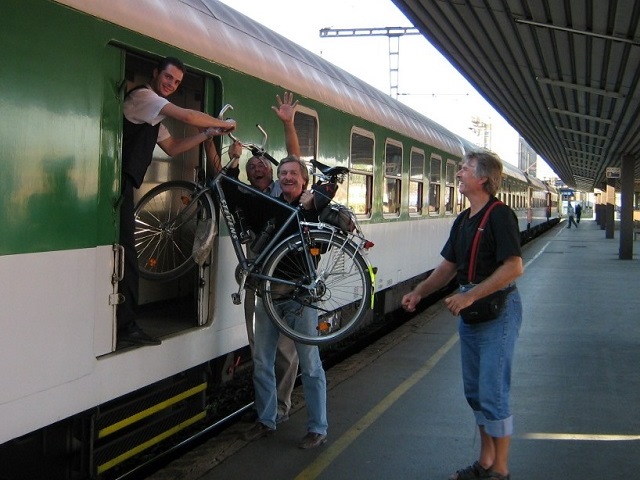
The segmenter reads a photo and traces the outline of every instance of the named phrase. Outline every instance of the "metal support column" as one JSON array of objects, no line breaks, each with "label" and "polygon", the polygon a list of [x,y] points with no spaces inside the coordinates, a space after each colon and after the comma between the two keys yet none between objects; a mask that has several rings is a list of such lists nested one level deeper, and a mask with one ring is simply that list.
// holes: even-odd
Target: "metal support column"
[{"label": "metal support column", "polygon": [[621,217],[620,240],[619,259],[629,260],[633,258],[633,214],[634,182],[635,158],[629,154],[625,154],[622,159],[621,172]]},{"label": "metal support column", "polygon": [[610,239],[614,239],[615,221],[615,178],[608,178],[607,180],[606,193],[605,198],[606,202],[604,212],[604,218],[606,226],[605,230],[606,232],[605,238]]}]

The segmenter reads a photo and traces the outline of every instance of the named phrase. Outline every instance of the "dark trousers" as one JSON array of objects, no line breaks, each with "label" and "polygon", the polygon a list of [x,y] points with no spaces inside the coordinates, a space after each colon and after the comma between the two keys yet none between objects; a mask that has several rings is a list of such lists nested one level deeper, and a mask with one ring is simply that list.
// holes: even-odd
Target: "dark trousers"
[{"label": "dark trousers", "polygon": [[135,325],[135,320],[136,308],[138,303],[139,281],[139,270],[137,260],[137,253],[135,247],[135,220],[134,216],[135,212],[133,195],[134,189],[133,182],[127,175],[123,175],[122,180],[122,193],[123,199],[120,210],[120,243],[124,250],[124,275],[122,281],[119,282],[119,293],[124,296],[124,302],[118,305],[117,316],[117,328],[118,332],[124,332]]}]

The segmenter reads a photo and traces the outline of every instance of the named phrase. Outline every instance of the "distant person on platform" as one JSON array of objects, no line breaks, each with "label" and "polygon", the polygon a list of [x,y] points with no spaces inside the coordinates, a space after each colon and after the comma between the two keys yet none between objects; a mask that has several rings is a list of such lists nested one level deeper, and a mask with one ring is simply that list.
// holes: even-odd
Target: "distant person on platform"
[{"label": "distant person on platform", "polygon": [[567,228],[569,228],[570,230],[572,223],[577,228],[578,226],[575,220],[575,212],[574,207],[570,204],[572,203],[568,202],[567,207],[568,223],[569,223]]},{"label": "distant person on platform", "polygon": [[582,207],[580,203],[577,203],[575,207],[575,211],[576,223],[579,224],[580,222],[582,210]]}]

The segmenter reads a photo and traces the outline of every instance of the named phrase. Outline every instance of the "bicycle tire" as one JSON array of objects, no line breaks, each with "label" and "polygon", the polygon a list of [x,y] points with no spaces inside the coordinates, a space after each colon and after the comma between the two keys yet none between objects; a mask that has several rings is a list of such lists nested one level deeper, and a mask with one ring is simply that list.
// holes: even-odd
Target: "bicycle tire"
[{"label": "bicycle tire", "polygon": [[[356,246],[344,235],[328,231],[314,230],[309,233],[310,241],[302,241],[299,235],[294,235],[280,243],[266,259],[262,273],[275,279],[263,281],[259,290],[266,312],[278,330],[295,341],[311,345],[327,345],[342,339],[354,332],[371,307],[371,298],[373,291],[371,275],[367,264]],[[321,253],[315,256],[317,263],[314,275],[321,278],[313,295],[302,286],[295,287],[278,282],[277,278],[300,279],[300,283],[309,283],[307,271],[299,251],[310,247],[318,248]],[[296,325],[291,326],[282,310],[291,304],[315,308],[318,312],[318,324],[313,332],[303,326],[296,329]]]},{"label": "bicycle tire", "polygon": [[135,210],[135,243],[140,274],[142,278],[155,281],[165,281],[174,279],[186,273],[197,264],[193,259],[193,246],[198,223],[210,220],[210,230],[215,227],[213,216],[214,209],[213,202],[208,193],[197,197],[195,207],[193,203],[194,193],[198,188],[196,184],[188,181],[169,181],[154,187],[141,198]]}]

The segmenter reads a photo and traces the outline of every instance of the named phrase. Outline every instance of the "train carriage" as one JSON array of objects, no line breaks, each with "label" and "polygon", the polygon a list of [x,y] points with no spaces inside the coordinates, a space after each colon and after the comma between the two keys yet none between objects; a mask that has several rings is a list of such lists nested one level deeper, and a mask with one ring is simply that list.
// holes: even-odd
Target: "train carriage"
[{"label": "train carriage", "polygon": [[[439,252],[455,217],[464,207],[457,191],[455,174],[464,151],[463,141],[451,132],[379,91],[215,0],[164,1],[88,0],[5,0],[2,7],[4,23],[0,36],[5,51],[0,146],[4,166],[0,184],[0,277],[3,287],[0,320],[5,329],[0,341],[3,363],[0,405],[0,460],[5,478],[75,479],[108,476],[127,460],[188,426],[207,420],[208,384],[218,379],[247,347],[243,308],[233,304],[235,255],[222,225],[209,262],[170,282],[140,281],[140,324],[164,340],[160,346],[116,351],[115,316],[119,262],[118,221],[122,101],[127,90],[146,81],[158,59],[168,55],[180,57],[189,69],[182,86],[170,100],[179,105],[216,114],[226,102],[232,104],[240,139],[259,142],[258,122],[269,134],[268,150],[276,159],[285,156],[283,129],[271,110],[276,94],[291,90],[301,104],[295,120],[305,158],[348,167],[353,171],[336,198],[354,209],[367,235],[376,245],[368,256],[377,269],[375,315],[396,309],[402,293],[440,262]],[[137,197],[164,181],[193,179],[194,169],[205,167],[203,152],[196,149],[171,160],[158,148]],[[167,121],[172,134],[180,137],[194,132]],[[522,172],[508,172],[509,182],[521,182]]]}]

